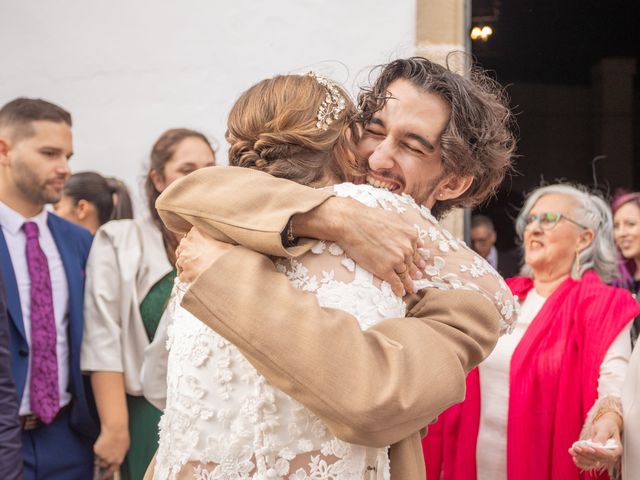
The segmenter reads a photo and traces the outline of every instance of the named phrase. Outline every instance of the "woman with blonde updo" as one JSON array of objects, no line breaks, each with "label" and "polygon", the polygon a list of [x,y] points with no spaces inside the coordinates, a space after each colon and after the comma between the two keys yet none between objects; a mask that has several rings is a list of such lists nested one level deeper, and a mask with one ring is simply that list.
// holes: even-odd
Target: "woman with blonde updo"
[{"label": "woman with blonde updo", "polygon": [[[167,405],[160,423],[160,442],[155,464],[149,470],[155,479],[185,479],[224,478],[302,480],[312,478],[330,478],[336,480],[389,479],[389,446],[361,446],[342,441],[335,437],[324,422],[296,400],[279,390],[257,371],[239,349],[179,305],[187,285],[178,281],[176,294],[169,308],[171,318],[168,331]],[[503,327],[512,318],[513,300],[500,276],[482,259],[440,227],[427,208],[418,206],[409,195],[398,196],[387,190],[370,186],[335,182],[359,178],[363,167],[354,149],[360,133],[356,110],[345,91],[329,80],[310,74],[281,76],[261,81],[243,93],[230,112],[226,137],[229,144],[229,161],[232,166],[253,168],[269,174],[320,188],[329,188],[337,196],[348,197],[372,207],[396,211],[424,238],[431,238],[436,257],[426,256],[426,274],[414,284],[416,290],[437,286],[441,289],[473,288],[496,305],[496,317],[502,311]],[[324,307],[342,310],[356,317],[357,324],[340,327],[366,329],[387,318],[402,317],[406,314],[405,300],[393,293],[390,286],[356,264],[336,243],[315,241],[311,250],[296,258],[274,259],[277,269],[286,275],[294,287],[315,295],[310,299]],[[318,342],[332,341],[326,338],[317,338]]]},{"label": "woman with blonde updo", "polygon": [[[229,114],[228,127],[225,137],[229,144],[229,165],[261,170],[276,177],[292,180],[305,185],[315,186],[328,185],[341,181],[354,179],[364,175],[364,170],[355,153],[360,134],[360,130],[355,107],[346,93],[335,84],[330,84],[335,92],[330,92],[313,76],[287,75],[261,81],[246,91],[236,103]],[[322,121],[317,118],[321,115],[315,108],[326,103],[327,94],[336,101],[327,105],[328,110]]]}]

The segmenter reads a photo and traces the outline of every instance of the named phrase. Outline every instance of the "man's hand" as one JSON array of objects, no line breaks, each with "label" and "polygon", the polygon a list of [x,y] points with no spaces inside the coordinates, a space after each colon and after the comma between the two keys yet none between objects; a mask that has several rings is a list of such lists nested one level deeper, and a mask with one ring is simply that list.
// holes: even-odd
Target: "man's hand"
[{"label": "man's hand", "polygon": [[597,421],[593,424],[587,437],[592,439],[593,442],[604,445],[609,439],[613,439],[618,445],[616,449],[608,449],[579,445],[572,447],[569,451],[573,458],[574,462],[580,469],[585,470],[597,469],[605,467],[608,468],[615,464],[620,458],[622,454],[622,447],[620,435],[621,431],[621,418],[615,413],[611,412],[605,414]]},{"label": "man's hand", "polygon": [[233,245],[218,241],[208,236],[201,234],[194,226],[185,237],[180,242],[176,250],[176,267],[181,281],[189,283],[193,282],[199,275],[210,267],[218,258],[226,253],[233,248]]},{"label": "man's hand", "polygon": [[344,198],[330,198],[325,203],[306,213],[293,216],[294,234],[298,236],[334,241],[342,247],[346,254],[364,268],[389,283],[397,295],[404,296],[406,292],[413,293],[413,280],[422,278],[422,269],[427,265],[418,252],[418,248],[423,247],[416,230],[395,213],[368,207],[355,200]]},{"label": "man's hand", "polygon": [[128,450],[130,442],[128,428],[125,426],[119,429],[112,429],[106,428],[103,424],[100,434],[93,447],[94,453],[98,464],[103,471],[103,478],[111,478],[121,465]]}]

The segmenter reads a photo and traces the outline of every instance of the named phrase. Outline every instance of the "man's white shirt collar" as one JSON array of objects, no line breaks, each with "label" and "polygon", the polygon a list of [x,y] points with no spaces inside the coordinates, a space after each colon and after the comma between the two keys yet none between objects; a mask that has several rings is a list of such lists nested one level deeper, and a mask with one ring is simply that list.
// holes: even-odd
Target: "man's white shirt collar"
[{"label": "man's white shirt collar", "polygon": [[45,207],[42,211],[33,217],[27,219],[19,213],[12,209],[2,202],[0,200],[0,223],[5,230],[12,235],[16,235],[22,228],[25,222],[32,221],[38,225],[39,231],[49,227],[47,227],[47,219],[48,213]]}]

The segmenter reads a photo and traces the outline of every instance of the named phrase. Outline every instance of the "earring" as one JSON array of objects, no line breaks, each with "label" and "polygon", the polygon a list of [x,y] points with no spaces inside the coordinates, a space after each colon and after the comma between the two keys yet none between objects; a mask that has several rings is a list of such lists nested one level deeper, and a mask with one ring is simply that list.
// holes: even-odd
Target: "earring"
[{"label": "earring", "polygon": [[576,258],[574,267],[576,275],[577,276],[581,275],[580,274],[580,251],[578,247],[576,247]]}]

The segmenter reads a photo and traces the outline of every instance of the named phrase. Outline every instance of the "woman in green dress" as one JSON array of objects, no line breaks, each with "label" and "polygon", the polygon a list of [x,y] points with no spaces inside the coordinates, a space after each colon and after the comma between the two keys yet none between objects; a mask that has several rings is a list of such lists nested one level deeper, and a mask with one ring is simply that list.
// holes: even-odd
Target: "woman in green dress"
[{"label": "woman in green dress", "polygon": [[153,146],[150,165],[145,184],[150,216],[142,220],[123,220],[108,222],[96,232],[86,269],[85,312],[85,325],[81,356],[82,369],[90,375],[100,421],[101,432],[93,448],[103,478],[110,478],[119,469],[123,479],[140,480],[157,448],[159,419],[162,413],[145,398],[145,386],[141,381],[141,372],[145,347],[152,341],[168,300],[175,275],[175,250],[178,239],[162,225],[154,206],[156,198],[173,181],[197,169],[215,164],[215,153],[205,136],[196,131],[184,129],[171,129],[162,134]]}]

